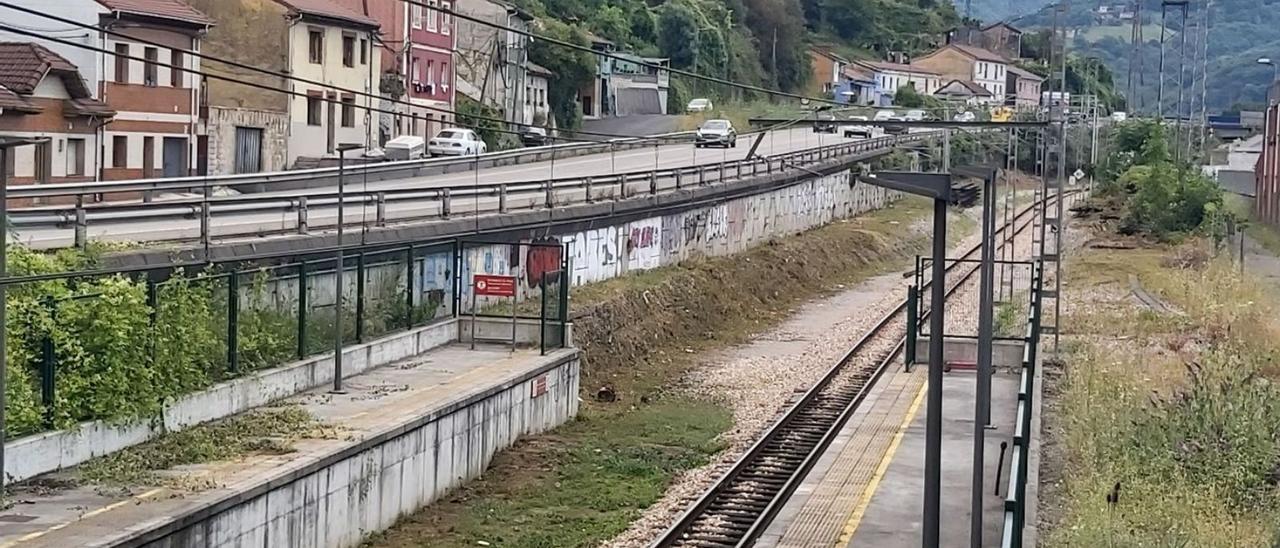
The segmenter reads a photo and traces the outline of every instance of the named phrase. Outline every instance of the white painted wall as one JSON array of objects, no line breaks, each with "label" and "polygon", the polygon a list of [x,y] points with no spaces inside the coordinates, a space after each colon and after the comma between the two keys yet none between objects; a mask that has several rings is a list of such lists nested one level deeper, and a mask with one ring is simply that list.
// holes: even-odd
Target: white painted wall
[{"label": "white painted wall", "polygon": [[[381,73],[380,64],[381,54],[371,46],[364,65],[360,63],[359,43],[362,37],[370,44],[374,43],[371,33],[299,20],[289,27],[289,60],[292,74],[300,78],[321,82],[337,87],[377,94],[377,79]],[[299,157],[337,156],[328,150],[328,103],[321,102],[321,125],[308,125],[306,93],[308,89],[327,90],[318,86],[294,82],[291,86],[294,91],[304,95],[290,98],[290,131],[288,147],[290,166]],[[369,111],[365,107],[376,106],[374,98],[357,95],[354,127],[342,127],[342,108],[340,104],[334,105],[335,146],[343,143],[376,144],[376,121],[369,118]],[[324,38],[322,62],[317,64],[309,60],[309,32],[314,29],[321,30]],[[343,65],[343,32],[355,33],[356,47],[353,67]],[[363,151],[357,150],[347,153],[356,156]]]},{"label": "white painted wall", "polygon": [[1005,94],[1007,66],[1002,63],[998,63],[983,61],[978,61],[974,63],[974,70],[973,81],[979,84],[1002,100]]}]

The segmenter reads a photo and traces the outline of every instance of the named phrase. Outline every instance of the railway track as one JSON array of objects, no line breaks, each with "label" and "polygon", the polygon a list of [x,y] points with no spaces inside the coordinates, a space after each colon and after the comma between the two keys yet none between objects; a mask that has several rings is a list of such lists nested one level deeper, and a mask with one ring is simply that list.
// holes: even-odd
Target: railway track
[{"label": "railway track", "polygon": [[[748,546],[763,533],[775,515],[883,373],[905,346],[905,338],[889,326],[905,324],[906,304],[905,300],[881,319],[780,419],[748,451],[703,497],[654,543],[654,547],[684,547],[715,548]],[[1039,201],[1018,212],[1014,219],[997,230],[996,239],[1012,226],[1016,235],[1031,226],[1039,206]],[[949,286],[947,293],[948,298],[969,281],[979,269],[973,266]],[[980,244],[964,254],[961,259],[969,259],[981,252]],[[947,267],[948,274],[966,263],[954,262]],[[896,340],[887,352],[876,352]],[[866,353],[876,353],[868,361]]]}]

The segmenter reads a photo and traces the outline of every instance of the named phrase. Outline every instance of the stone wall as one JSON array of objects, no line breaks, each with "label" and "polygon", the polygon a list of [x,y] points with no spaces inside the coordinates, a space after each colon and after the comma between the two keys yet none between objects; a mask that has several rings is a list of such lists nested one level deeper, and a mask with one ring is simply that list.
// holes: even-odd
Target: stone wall
[{"label": "stone wall", "polygon": [[210,107],[209,111],[208,128],[208,165],[210,174],[233,174],[235,165],[236,127],[250,127],[262,129],[261,164],[262,171],[282,171],[287,169],[288,136],[289,126],[287,113],[262,110],[232,108]]}]

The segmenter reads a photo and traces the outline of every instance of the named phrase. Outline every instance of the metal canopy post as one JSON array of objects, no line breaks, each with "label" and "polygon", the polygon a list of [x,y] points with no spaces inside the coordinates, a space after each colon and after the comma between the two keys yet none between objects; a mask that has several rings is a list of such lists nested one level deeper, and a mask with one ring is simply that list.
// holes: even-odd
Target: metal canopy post
[{"label": "metal canopy post", "polygon": [[363,147],[360,144],[345,143],[337,147],[339,158],[337,220],[337,243],[335,255],[335,310],[334,315],[334,373],[332,393],[337,394],[345,393],[343,386],[343,310],[345,258],[343,249],[345,189],[345,155],[347,151]]}]

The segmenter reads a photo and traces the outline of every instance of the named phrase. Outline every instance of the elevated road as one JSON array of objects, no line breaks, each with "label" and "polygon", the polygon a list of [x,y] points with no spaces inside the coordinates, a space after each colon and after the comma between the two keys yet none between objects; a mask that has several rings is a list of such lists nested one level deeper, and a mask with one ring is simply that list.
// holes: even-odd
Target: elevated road
[{"label": "elevated road", "polygon": [[[502,166],[478,163],[471,169],[455,166],[452,172],[386,180],[369,180],[357,171],[348,174],[344,188],[344,222],[349,225],[380,225],[452,215],[507,211],[596,198],[616,198],[641,192],[667,190],[690,184],[717,182],[744,175],[746,170],[782,168],[788,155],[855,142],[838,135],[817,133],[805,124],[766,133],[757,151],[758,156],[779,159],[759,165],[744,164],[755,135],[741,136],[734,148],[696,148],[690,143],[671,144]],[[197,194],[161,194],[151,201],[91,203],[81,207],[71,205],[12,207],[14,232],[20,241],[33,248],[68,247],[85,240],[124,242],[163,242],[199,240],[206,231],[211,239],[229,239],[298,232],[336,226],[338,186],[318,178],[319,185],[305,189],[273,190],[235,196],[217,196],[208,200],[208,214],[204,213],[205,198]]]}]

